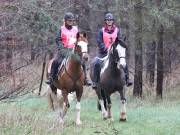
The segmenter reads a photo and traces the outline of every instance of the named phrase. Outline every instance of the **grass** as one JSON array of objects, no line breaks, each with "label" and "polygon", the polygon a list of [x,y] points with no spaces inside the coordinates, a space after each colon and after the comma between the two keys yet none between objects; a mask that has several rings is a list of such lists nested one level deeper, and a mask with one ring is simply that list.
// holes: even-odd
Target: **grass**
[{"label": "grass", "polygon": [[[166,96],[162,101],[160,100],[158,101],[151,98],[135,99],[131,97],[127,97],[127,112],[128,122],[119,122],[119,100],[116,95],[113,95],[112,99],[112,109],[114,121],[106,120],[102,120],[100,113],[96,110],[97,101],[95,96],[92,94],[87,98],[84,96],[81,103],[81,119],[83,123],[81,126],[76,126],[74,122],[75,116],[75,102],[73,101],[69,110],[66,116],[64,125],[59,124],[57,118],[56,114],[48,108],[47,101],[45,97],[40,97],[29,95],[23,97],[16,102],[0,102],[0,135],[180,135],[180,98],[179,94],[171,95],[175,97],[174,98]],[[93,93],[92,91],[89,93]]]}]

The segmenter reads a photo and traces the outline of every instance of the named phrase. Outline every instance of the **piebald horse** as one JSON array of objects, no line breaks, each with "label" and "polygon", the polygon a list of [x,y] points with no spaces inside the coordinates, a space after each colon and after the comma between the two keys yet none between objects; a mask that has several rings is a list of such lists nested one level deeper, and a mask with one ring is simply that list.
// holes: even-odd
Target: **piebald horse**
[{"label": "piebald horse", "polygon": [[[76,123],[77,125],[81,124],[80,115],[80,111],[81,107],[80,103],[82,94],[83,94],[84,76],[84,74],[82,66],[82,61],[87,61],[88,59],[88,44],[87,37],[86,33],[82,32],[79,32],[77,35],[77,40],[75,44],[75,46],[72,52],[68,57],[64,59],[62,63],[61,68],[58,74],[58,81],[55,82],[53,86],[49,87],[50,91],[49,89],[48,97],[50,106],[52,109],[55,109],[54,102],[58,103],[58,109],[59,118],[60,122],[64,123],[64,117],[67,111],[70,106],[68,98],[68,95],[73,92],[75,92],[77,100],[76,107],[77,114],[76,115]],[[50,72],[50,67],[53,60],[49,62],[49,67],[48,72]],[[58,88],[60,91],[59,93],[57,90]],[[61,96],[58,96],[60,92]]]},{"label": "piebald horse", "polygon": [[[122,121],[126,121],[126,112],[125,101],[126,103],[124,90],[125,86],[125,74],[123,70],[123,65],[124,67],[126,63],[125,60],[125,48],[124,48],[121,46],[119,41],[117,37],[115,41],[112,45],[108,52],[108,54],[104,59],[103,57],[103,62],[101,66],[101,70],[98,84],[97,85],[96,93],[98,97],[99,102],[103,118],[105,119],[110,118],[112,118],[111,111],[111,100],[110,98],[111,94],[117,91],[120,95],[121,110],[120,111],[120,120]],[[90,70],[90,76],[93,81],[93,63],[91,63]]]}]

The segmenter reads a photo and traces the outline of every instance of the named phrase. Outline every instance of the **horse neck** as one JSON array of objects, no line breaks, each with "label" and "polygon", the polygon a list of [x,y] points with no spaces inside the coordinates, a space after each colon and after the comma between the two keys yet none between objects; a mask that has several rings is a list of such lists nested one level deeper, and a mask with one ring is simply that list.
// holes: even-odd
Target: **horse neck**
[{"label": "horse neck", "polygon": [[121,74],[121,70],[117,68],[117,63],[114,61],[112,56],[110,56],[109,59],[109,63],[108,67],[111,73],[115,75],[117,75]]},{"label": "horse neck", "polygon": [[79,58],[76,57],[78,56],[71,55],[68,59],[68,69],[72,70],[71,71],[71,72],[76,73],[78,73],[80,71],[81,67],[81,62]]},{"label": "horse neck", "polygon": [[109,59],[109,67],[117,68],[117,63],[114,61],[112,56],[110,55],[108,59]]}]

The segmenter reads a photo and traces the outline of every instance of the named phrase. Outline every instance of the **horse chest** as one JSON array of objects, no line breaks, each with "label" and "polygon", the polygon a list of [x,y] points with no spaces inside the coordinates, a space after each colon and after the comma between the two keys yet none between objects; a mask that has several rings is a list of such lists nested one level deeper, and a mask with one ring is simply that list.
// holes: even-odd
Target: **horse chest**
[{"label": "horse chest", "polygon": [[122,84],[123,84],[121,76],[121,72],[120,74],[119,70],[113,69],[115,70],[109,69],[107,68],[104,73],[101,73],[100,77],[100,81],[101,87],[110,93],[110,94],[116,91],[120,91],[118,90],[121,89]]},{"label": "horse chest", "polygon": [[108,68],[103,71],[105,72],[101,72],[100,77],[101,78],[104,80],[104,79],[107,80],[111,80],[109,79],[116,80],[118,79],[119,80],[121,76],[120,72],[118,70],[114,69],[113,70],[109,68]]},{"label": "horse chest", "polygon": [[113,86],[115,86],[119,84],[120,76],[121,75],[117,74],[105,73],[107,74],[102,74],[100,77],[100,82],[105,85],[108,85],[112,87]]}]

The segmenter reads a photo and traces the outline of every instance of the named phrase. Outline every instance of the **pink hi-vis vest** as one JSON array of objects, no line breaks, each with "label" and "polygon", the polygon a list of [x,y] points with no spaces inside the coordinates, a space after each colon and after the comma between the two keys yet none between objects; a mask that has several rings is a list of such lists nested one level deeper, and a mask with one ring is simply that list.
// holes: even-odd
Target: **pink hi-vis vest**
[{"label": "pink hi-vis vest", "polygon": [[104,31],[106,30],[103,28],[103,39],[104,43],[107,48],[111,48],[110,47],[115,40],[117,36],[118,30],[118,28],[115,28],[114,32],[110,34]]},{"label": "pink hi-vis vest", "polygon": [[76,36],[78,31],[78,28],[75,26],[73,26],[71,30],[68,30],[65,26],[61,26],[61,39],[63,44],[65,48],[74,48],[76,40]]}]

